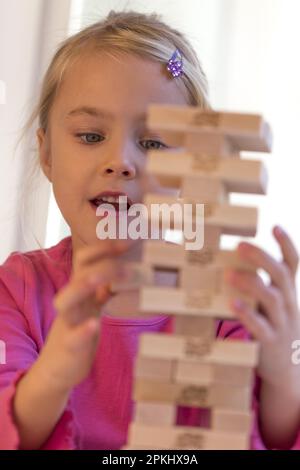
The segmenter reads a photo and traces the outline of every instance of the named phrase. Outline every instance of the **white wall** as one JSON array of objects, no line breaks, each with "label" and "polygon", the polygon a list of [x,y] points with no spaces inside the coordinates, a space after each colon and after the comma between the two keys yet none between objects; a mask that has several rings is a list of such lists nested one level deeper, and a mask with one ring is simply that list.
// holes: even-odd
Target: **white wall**
[{"label": "white wall", "polygon": [[23,147],[22,157],[19,153],[13,161],[13,151],[24,112],[24,107],[31,97],[35,82],[35,74],[38,65],[37,60],[39,53],[38,37],[42,19],[43,1],[33,0],[27,3],[13,0],[1,3],[0,30],[0,78],[6,83],[6,103],[0,106],[0,162],[1,166],[0,179],[0,218],[1,234],[0,255],[2,259],[10,251],[20,247],[20,231],[16,228],[20,220],[20,213],[18,209],[18,196],[20,192],[21,177],[25,163],[25,148]]},{"label": "white wall", "polygon": [[0,78],[6,85],[6,100],[4,104],[0,104],[0,226],[1,233],[0,254],[0,263],[4,260],[11,251],[32,249],[38,246],[30,234],[31,230],[43,245],[44,244],[49,200],[49,186],[45,179],[38,192],[28,201],[24,217],[25,224],[28,228],[27,238],[22,232],[21,222],[22,190],[24,183],[24,173],[30,163],[36,157],[32,151],[34,143],[32,136],[22,142],[14,154],[15,145],[20,135],[21,128],[32,109],[38,95],[37,90],[46,67],[56,45],[66,34],[69,17],[69,0],[25,0],[1,0],[0,7]]}]

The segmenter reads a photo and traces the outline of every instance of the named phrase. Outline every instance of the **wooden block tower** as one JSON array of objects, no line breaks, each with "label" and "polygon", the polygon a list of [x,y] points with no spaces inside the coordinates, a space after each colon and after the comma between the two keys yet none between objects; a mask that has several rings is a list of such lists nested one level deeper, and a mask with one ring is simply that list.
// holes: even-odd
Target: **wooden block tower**
[{"label": "wooden block tower", "polygon": [[[258,346],[254,341],[226,340],[216,339],[216,326],[221,319],[234,320],[228,301],[235,293],[224,283],[224,271],[231,267],[252,271],[251,266],[241,262],[235,250],[220,250],[221,234],[255,236],[257,228],[257,208],[230,204],[229,192],[265,194],[267,183],[266,169],[261,161],[241,158],[240,151],[270,152],[272,136],[268,124],[258,115],[205,111],[195,107],[163,106],[153,105],[149,108],[148,127],[157,133],[177,150],[151,151],[148,156],[147,171],[155,176],[165,188],[177,188],[181,198],[154,193],[146,195],[144,202],[149,209],[153,203],[204,204],[204,244],[201,250],[187,250],[184,243],[177,244],[159,240],[144,241],[143,259],[140,272],[146,273],[147,282],[140,289],[140,308],[142,312],[173,315],[174,333],[143,334],[140,339],[139,350],[135,365],[133,396],[135,407],[133,421],[129,427],[127,449],[249,449],[252,420],[251,405],[255,366],[258,360]],[[207,416],[206,425],[184,426],[176,424],[178,406],[201,408],[203,416]],[[156,276],[163,272],[174,274],[174,285],[155,285]],[[161,212],[156,216],[151,215],[151,223],[162,224],[165,215]],[[186,214],[198,225],[193,210]],[[252,300],[245,297],[244,301],[252,304]]]}]

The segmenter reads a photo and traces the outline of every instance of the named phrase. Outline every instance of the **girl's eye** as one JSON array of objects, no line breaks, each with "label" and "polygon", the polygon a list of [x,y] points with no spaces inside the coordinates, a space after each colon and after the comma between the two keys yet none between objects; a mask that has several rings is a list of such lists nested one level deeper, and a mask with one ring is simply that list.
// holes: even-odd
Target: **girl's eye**
[{"label": "girl's eye", "polygon": [[94,144],[100,142],[100,140],[102,137],[101,135],[94,133],[82,133],[80,134],[76,134],[76,136],[80,138],[86,144]]},{"label": "girl's eye", "polygon": [[[86,144],[90,145],[95,144],[103,140],[103,136],[99,134],[95,133],[80,133],[75,135],[78,137]],[[158,141],[151,139],[143,141],[142,141],[141,145],[147,150],[155,150],[163,148],[167,148],[168,147],[164,144]],[[146,143],[146,146],[143,145],[143,143]]]},{"label": "girl's eye", "polygon": [[[146,150],[157,150],[162,148],[166,148],[168,147],[164,144],[160,142],[155,140],[149,140],[151,139],[143,141],[142,142],[150,143],[148,147],[146,147]],[[158,146],[156,145],[157,143],[158,145]]]}]

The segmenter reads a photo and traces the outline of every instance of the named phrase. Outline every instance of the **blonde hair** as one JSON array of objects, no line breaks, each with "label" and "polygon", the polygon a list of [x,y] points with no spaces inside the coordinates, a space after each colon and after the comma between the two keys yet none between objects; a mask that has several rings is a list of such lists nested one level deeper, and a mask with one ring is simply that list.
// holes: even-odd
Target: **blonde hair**
[{"label": "blonde hair", "polygon": [[[184,74],[175,79],[178,86],[187,94],[190,105],[199,106],[205,109],[210,109],[207,80],[196,53],[192,46],[182,33],[164,23],[158,14],[145,14],[132,11],[120,12],[111,11],[106,18],[89,26],[63,41],[59,46],[47,70],[43,80],[39,99],[37,104],[24,128],[25,134],[38,118],[38,126],[47,131],[49,120],[49,115],[65,73],[69,66],[79,58],[92,51],[105,52],[109,54],[131,54],[166,65],[175,50],[179,49],[183,57],[184,67]],[[39,165],[39,160],[35,159],[35,166]],[[37,168],[36,167],[31,174],[33,178]]]}]

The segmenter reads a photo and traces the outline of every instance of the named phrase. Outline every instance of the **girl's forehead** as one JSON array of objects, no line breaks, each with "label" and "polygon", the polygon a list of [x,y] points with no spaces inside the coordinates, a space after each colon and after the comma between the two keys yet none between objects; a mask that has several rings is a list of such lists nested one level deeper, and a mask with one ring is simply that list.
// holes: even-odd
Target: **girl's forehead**
[{"label": "girl's forehead", "polygon": [[177,85],[174,78],[170,78],[163,64],[147,59],[127,54],[119,55],[116,57],[105,54],[95,53],[77,59],[69,67],[66,71],[57,97],[70,102],[87,100],[84,104],[91,105],[94,101],[101,100],[102,108],[104,103],[118,102],[120,106],[123,103],[129,103],[134,100],[142,103],[156,102],[182,104],[187,104],[187,96]]}]

